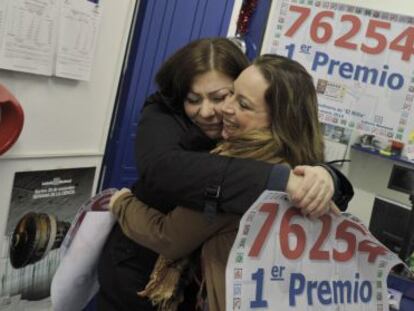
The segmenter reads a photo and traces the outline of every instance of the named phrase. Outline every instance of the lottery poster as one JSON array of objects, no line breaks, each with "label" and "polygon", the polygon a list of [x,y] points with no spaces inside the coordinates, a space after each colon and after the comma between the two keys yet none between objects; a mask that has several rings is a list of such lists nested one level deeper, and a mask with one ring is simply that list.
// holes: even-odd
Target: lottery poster
[{"label": "lottery poster", "polygon": [[414,119],[411,112],[414,98],[414,17],[401,15],[328,1],[306,0],[280,0],[273,1],[263,44],[262,53],[276,53],[299,61],[313,76],[318,96],[319,106],[319,118],[322,122],[354,129],[379,136],[406,142],[414,124]]},{"label": "lottery poster", "polygon": [[364,225],[355,217],[349,214],[338,216],[328,214],[314,220],[303,217],[298,209],[292,206],[285,193],[265,191],[244,215],[240,223],[239,230],[227,263],[226,276],[226,310],[266,310],[363,311],[389,311],[386,280],[391,268],[401,262],[397,256],[386,248],[372,236]]}]

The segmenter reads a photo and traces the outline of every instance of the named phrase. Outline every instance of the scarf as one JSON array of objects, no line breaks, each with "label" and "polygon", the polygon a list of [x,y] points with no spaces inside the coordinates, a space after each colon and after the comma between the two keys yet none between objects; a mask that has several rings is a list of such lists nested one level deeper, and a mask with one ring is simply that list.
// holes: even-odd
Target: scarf
[{"label": "scarf", "polygon": [[[177,310],[178,306],[184,299],[183,290],[190,280],[191,276],[192,267],[195,263],[188,257],[172,261],[160,255],[157,260],[153,270],[150,276],[150,279],[144,290],[137,293],[141,297],[146,297],[151,301],[153,305],[158,307],[158,311],[173,311]],[[230,138],[229,140],[219,143],[217,147],[210,152],[216,154],[232,157],[241,158],[249,158],[276,164],[285,161],[276,155],[280,153],[280,149],[274,139],[270,130],[255,130],[236,138]]]}]

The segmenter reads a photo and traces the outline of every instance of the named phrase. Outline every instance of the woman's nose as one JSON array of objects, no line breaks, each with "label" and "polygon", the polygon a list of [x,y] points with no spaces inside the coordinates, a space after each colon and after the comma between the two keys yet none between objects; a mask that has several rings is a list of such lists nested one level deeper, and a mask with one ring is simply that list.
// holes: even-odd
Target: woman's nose
[{"label": "woman's nose", "polygon": [[204,100],[201,105],[199,113],[200,116],[204,118],[208,118],[213,116],[217,113],[216,112],[214,108],[214,105],[207,100]]}]

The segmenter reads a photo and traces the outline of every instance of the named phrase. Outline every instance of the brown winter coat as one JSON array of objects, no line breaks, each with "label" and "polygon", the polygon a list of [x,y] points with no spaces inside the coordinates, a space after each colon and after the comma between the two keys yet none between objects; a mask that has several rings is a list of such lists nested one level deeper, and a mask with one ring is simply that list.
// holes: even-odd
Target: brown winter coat
[{"label": "brown winter coat", "polygon": [[205,215],[200,212],[180,207],[166,215],[148,206],[139,200],[131,193],[123,193],[115,200],[112,209],[124,233],[133,240],[169,259],[175,260],[188,256],[204,243],[202,250],[202,258],[210,311],[218,311],[225,310],[225,270],[229,253],[237,233],[240,217],[232,214],[221,214],[216,216],[213,221],[208,221]]}]

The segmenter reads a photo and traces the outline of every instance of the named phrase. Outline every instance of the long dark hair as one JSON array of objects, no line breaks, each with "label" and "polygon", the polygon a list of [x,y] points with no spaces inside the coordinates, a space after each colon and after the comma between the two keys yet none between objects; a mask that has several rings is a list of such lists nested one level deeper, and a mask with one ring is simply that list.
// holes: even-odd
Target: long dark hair
[{"label": "long dark hair", "polygon": [[207,72],[211,70],[216,70],[234,79],[236,79],[243,69],[249,65],[248,59],[236,45],[230,40],[223,38],[207,38],[194,41],[183,47],[170,56],[161,67],[156,76],[156,82],[162,95],[169,99],[170,105],[178,111],[183,111],[183,104],[186,97],[196,76]]},{"label": "long dark hair", "polygon": [[303,66],[296,61],[290,59],[282,56],[266,54],[259,57],[253,62],[253,66],[257,67],[269,84],[265,94],[265,100],[269,107],[272,123],[271,128],[273,136],[279,146],[278,155],[293,166],[303,164],[313,164],[322,162],[324,158],[324,153],[323,138],[318,119],[318,109],[316,91],[313,83],[313,79]]}]

